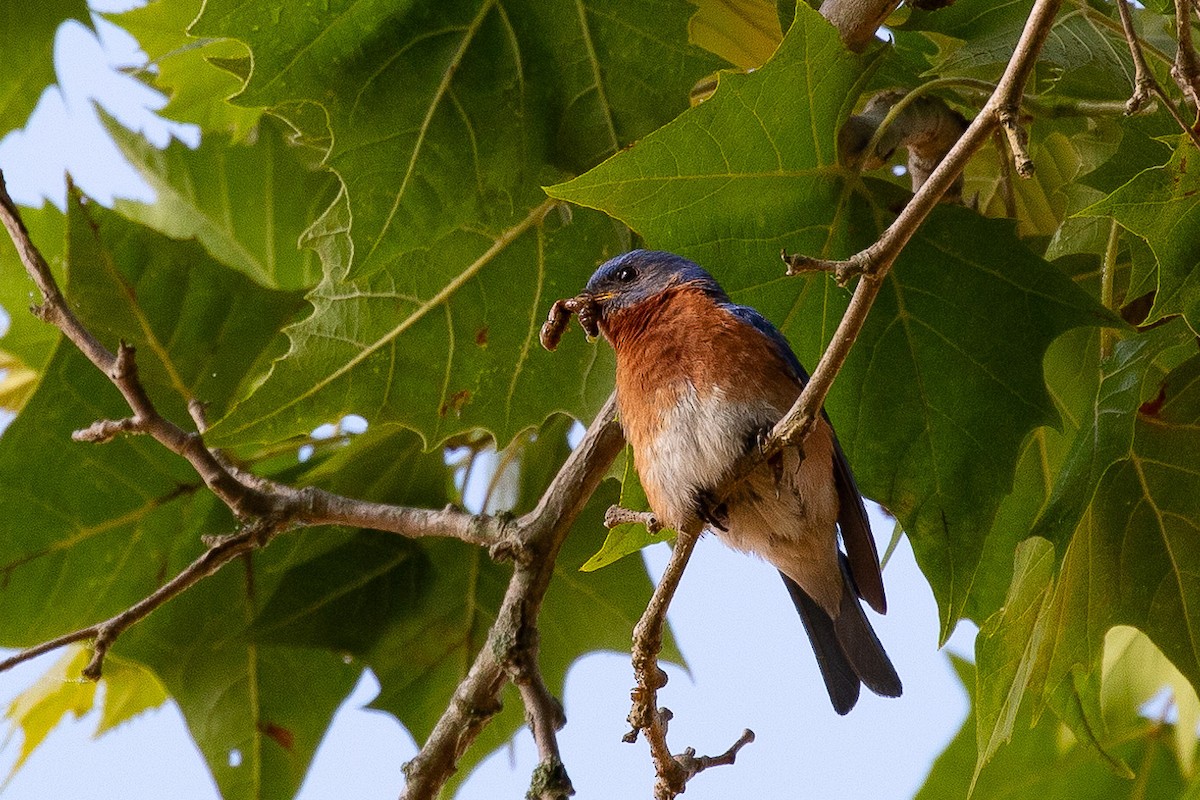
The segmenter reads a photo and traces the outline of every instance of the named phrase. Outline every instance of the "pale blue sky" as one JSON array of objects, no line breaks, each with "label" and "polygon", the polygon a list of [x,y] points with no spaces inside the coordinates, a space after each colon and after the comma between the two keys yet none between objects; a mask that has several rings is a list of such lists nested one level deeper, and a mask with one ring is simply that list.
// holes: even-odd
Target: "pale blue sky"
[{"label": "pale blue sky", "polygon": [[[937,644],[937,615],[931,593],[903,541],[885,572],[890,614],[872,620],[905,683],[904,698],[886,701],[868,693],[845,719],[832,711],[798,618],[773,568],[731,551],[710,537],[700,543],[669,615],[691,674],[673,668],[659,701],[674,710],[670,741],[674,751],[693,745],[700,753],[719,754],[748,726],[759,738],[741,752],[736,765],[707,771],[688,786],[687,798],[792,797],[801,786],[806,799],[871,797],[882,800],[909,798],[966,716],[966,699]],[[116,196],[150,199],[150,191],[104,137],[91,105],[93,97],[125,124],[162,146],[172,134],[194,145],[199,136],[193,128],[166,123],[152,113],[163,99],[112,68],[141,59],[128,36],[99,19],[100,41],[83,26],[69,24],[60,31],[55,53],[62,87],[48,89],[27,129],[0,141],[0,163],[16,201],[37,206],[46,196],[61,207],[67,170],[86,193],[104,203]],[[138,800],[165,797],[204,800],[218,795],[176,707],[171,703],[92,741],[97,714],[61,726],[19,772],[2,796],[6,800],[74,798]],[[560,736],[564,759],[580,797],[649,797],[653,778],[646,744],[624,744],[632,672],[627,654],[601,653],[580,659],[568,674],[564,703],[569,723]],[[378,688],[368,673],[339,712],[301,792],[301,798],[395,798],[402,783],[399,766],[416,752],[416,744],[390,715],[362,709]],[[491,756],[465,785],[461,798],[523,797],[537,755],[530,735],[523,730],[512,747]],[[43,672],[57,657],[53,654],[0,676],[0,708]],[[0,778],[7,773],[20,747],[16,737],[0,750]],[[645,555],[655,577],[666,563],[667,549],[661,545]],[[891,521],[872,512],[881,551],[891,531]],[[973,631],[958,633],[951,644],[958,653],[970,653]],[[93,10],[111,11],[132,5],[126,0],[92,0]],[[604,531],[594,531],[597,548]]]}]

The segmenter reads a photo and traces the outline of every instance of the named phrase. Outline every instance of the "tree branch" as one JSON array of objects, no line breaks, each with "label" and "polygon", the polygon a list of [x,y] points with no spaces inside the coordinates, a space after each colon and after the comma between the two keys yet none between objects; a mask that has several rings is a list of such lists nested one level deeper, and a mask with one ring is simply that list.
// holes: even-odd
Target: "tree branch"
[{"label": "tree branch", "polygon": [[207,550],[173,578],[154,592],[127,609],[108,619],[23,650],[0,662],[0,673],[43,654],[72,643],[93,640],[93,651],[91,659],[81,674],[91,680],[98,680],[102,675],[103,662],[110,647],[123,632],[145,618],[156,609],[205,578],[214,574],[226,564],[241,555],[264,546],[282,530],[278,523],[263,519],[251,524],[234,534],[212,539]]},{"label": "tree branch", "polygon": [[[968,161],[1019,104],[1025,86],[1062,0],[1036,0],[1013,55],[990,98],[956,143],[894,221],[873,245],[840,263],[800,257],[789,263],[789,275],[815,266],[835,271],[840,280],[857,274],[861,277],[850,303],[828,347],[792,409],[776,424],[760,453],[754,455],[757,463],[774,455],[787,446],[800,443],[812,429],[832,383],[859,334],[884,278],[902,249],[960,174]],[[751,470],[756,463],[745,465]]]},{"label": "tree branch", "polygon": [[1123,30],[1135,68],[1134,85],[1133,92],[1127,104],[1127,114],[1135,114],[1151,101],[1151,95],[1157,93],[1158,85],[1147,63],[1134,27],[1127,0],[1116,0]]},{"label": "tree branch", "polygon": [[[1132,96],[1126,105],[1126,113],[1132,114],[1142,109],[1149,100],[1151,95],[1157,96],[1172,117],[1184,132],[1188,134],[1196,146],[1200,149],[1200,130],[1185,121],[1172,100],[1155,78],[1148,66],[1143,51],[1142,44],[1133,26],[1132,17],[1127,0],[1118,0],[1117,4],[1125,37],[1135,66],[1134,88]],[[1184,14],[1185,23],[1181,27],[1181,32],[1180,54],[1184,51],[1183,36],[1188,35],[1188,47],[1191,48],[1190,27]],[[1175,75],[1180,55],[1172,67],[1172,75]]]},{"label": "tree branch", "polygon": [[1170,71],[1172,76],[1183,93],[1185,100],[1189,103],[1196,114],[1200,116],[1200,65],[1192,39],[1190,6],[1192,0],[1175,0],[1177,36],[1179,45],[1176,57]]},{"label": "tree branch", "polygon": [[849,49],[858,52],[864,50],[874,38],[876,32],[887,18],[899,5],[899,0],[825,0],[821,4],[819,11],[838,31],[841,38]]},{"label": "tree branch", "polygon": [[[492,552],[511,554],[516,565],[499,612],[483,648],[418,754],[403,767],[407,778],[402,800],[434,798],[456,768],[457,761],[475,739],[488,719],[500,709],[500,691],[516,665],[536,665],[536,652],[521,651],[537,641],[530,639],[527,629],[537,617],[563,540],[625,443],[616,415],[615,397],[611,396],[542,496],[537,507],[513,523],[510,537]],[[533,728],[542,760],[535,774],[534,789],[566,790],[570,783],[558,761],[552,716],[545,713],[546,700],[534,684],[524,691],[534,693],[528,700],[540,716]],[[554,780],[539,785],[538,775],[553,775]],[[533,680],[527,672],[523,679]]]},{"label": "tree branch", "polygon": [[[910,92],[891,90],[880,92],[870,98],[860,113],[849,118],[838,134],[840,161],[859,170],[876,169],[883,166],[898,147],[908,150],[907,164],[913,192],[919,191],[934,169],[967,127],[965,119],[940,99],[926,95],[934,81]],[[961,196],[961,175],[942,199],[956,202]]]}]

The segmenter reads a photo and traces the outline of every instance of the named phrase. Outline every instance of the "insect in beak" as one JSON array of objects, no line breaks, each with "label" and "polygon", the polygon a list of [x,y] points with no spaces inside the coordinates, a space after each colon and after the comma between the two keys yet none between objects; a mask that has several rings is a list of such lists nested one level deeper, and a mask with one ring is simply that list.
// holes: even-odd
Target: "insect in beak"
[{"label": "insect in beak", "polygon": [[601,335],[598,325],[601,312],[599,303],[610,298],[612,293],[594,296],[586,293],[582,293],[572,298],[556,300],[550,310],[547,320],[540,330],[539,339],[543,347],[550,351],[555,350],[568,324],[572,314],[576,314],[581,325],[591,340]]}]

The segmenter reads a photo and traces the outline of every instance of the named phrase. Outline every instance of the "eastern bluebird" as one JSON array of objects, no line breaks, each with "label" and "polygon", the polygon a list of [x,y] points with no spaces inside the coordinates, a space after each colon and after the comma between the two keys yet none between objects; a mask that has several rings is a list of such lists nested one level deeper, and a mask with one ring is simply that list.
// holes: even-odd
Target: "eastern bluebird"
[{"label": "eastern bluebird", "polygon": [[[733,304],[718,283],[697,264],[672,253],[636,250],[607,261],[592,275],[581,298],[595,304],[599,329],[615,349],[618,413],[649,503],[661,524],[679,530],[698,520],[705,521],[727,545],[763,557],[779,570],[812,643],[834,710],[845,715],[856,703],[862,683],[880,696],[900,696],[902,683],[858,602],[861,596],[880,614],[887,610],[880,568],[862,497],[825,413],[799,452],[792,447],[784,451],[781,463],[761,465],[715,509],[710,492],[722,485],[741,456],[792,407],[808,377],[783,335],[755,309]],[[838,527],[846,553],[838,548]]]}]

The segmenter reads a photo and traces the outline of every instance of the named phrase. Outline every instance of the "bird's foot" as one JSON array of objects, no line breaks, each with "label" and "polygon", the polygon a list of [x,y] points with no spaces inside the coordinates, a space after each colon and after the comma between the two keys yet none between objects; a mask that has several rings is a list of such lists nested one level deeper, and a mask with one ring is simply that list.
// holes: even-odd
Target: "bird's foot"
[{"label": "bird's foot", "polygon": [[[784,468],[783,452],[779,451],[767,457],[766,462],[772,472],[774,483],[776,499],[780,497]],[[760,428],[755,432],[754,443],[760,453],[766,455],[768,451],[768,443],[774,426],[767,425]]]},{"label": "bird's foot", "polygon": [[696,503],[696,512],[699,519],[707,525],[724,532],[728,530],[727,526],[728,518],[728,510],[725,503],[718,503],[715,497],[708,491],[702,491],[697,494]]}]

